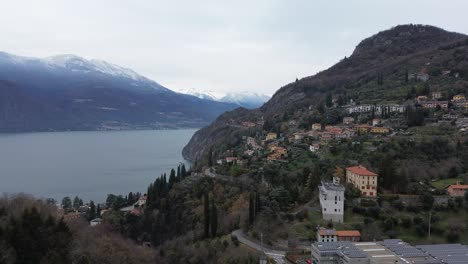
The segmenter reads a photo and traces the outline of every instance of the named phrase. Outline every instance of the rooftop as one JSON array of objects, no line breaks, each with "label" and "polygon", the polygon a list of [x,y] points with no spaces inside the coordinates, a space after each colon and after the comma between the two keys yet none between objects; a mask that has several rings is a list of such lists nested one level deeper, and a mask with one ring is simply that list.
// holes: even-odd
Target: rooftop
[{"label": "rooftop", "polygon": [[452,185],[451,185],[447,188],[460,189],[468,189],[468,185],[460,184],[454,184]]},{"label": "rooftop", "polygon": [[363,176],[379,176],[375,173],[370,171],[366,168],[360,165],[358,166],[354,166],[346,168],[346,170],[348,170],[352,172],[353,173]]},{"label": "rooftop", "polygon": [[336,233],[337,236],[342,237],[355,237],[359,236],[360,238],[361,234],[360,231],[356,230],[337,230]]},{"label": "rooftop", "polygon": [[326,190],[341,191],[345,191],[345,187],[342,185],[338,183],[336,183],[329,181],[322,181],[321,183],[321,187],[325,188]]}]

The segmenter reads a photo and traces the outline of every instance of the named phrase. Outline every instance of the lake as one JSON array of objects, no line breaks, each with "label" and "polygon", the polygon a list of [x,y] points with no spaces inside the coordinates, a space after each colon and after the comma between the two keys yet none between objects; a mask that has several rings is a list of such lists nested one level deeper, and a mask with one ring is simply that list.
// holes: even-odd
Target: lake
[{"label": "lake", "polygon": [[85,201],[93,200],[97,202],[103,202],[109,193],[126,195],[129,191],[146,193],[147,186],[164,172],[169,174],[170,168],[175,168],[184,161],[188,170],[190,164],[184,160],[181,154],[182,149],[190,139],[196,130],[192,129],[182,130],[126,131],[110,132],[63,132],[41,133],[7,134],[0,134],[0,193],[17,193],[22,192],[34,195],[40,198],[53,198],[60,202],[65,195],[73,198],[76,194]]}]

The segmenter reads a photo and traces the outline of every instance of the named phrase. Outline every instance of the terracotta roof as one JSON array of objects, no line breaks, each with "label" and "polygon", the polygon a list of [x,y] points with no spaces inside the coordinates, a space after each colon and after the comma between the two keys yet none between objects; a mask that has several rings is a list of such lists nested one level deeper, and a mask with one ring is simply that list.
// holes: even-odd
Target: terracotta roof
[{"label": "terracotta roof", "polygon": [[320,229],[319,231],[319,235],[323,236],[328,235],[336,235],[336,231],[333,229]]},{"label": "terracotta roof", "polygon": [[447,188],[458,189],[468,189],[468,185],[456,184],[452,185],[451,185]]},{"label": "terracotta roof", "polygon": [[336,235],[339,237],[360,237],[361,235],[359,231],[357,230],[343,230],[339,231],[336,231]]},{"label": "terracotta roof", "polygon": [[139,199],[140,200],[147,200],[147,196],[145,194],[144,196],[140,196]]},{"label": "terracotta roof", "polygon": [[353,173],[363,176],[379,176],[375,173],[370,171],[366,168],[362,166],[352,166],[352,167],[345,168]]}]

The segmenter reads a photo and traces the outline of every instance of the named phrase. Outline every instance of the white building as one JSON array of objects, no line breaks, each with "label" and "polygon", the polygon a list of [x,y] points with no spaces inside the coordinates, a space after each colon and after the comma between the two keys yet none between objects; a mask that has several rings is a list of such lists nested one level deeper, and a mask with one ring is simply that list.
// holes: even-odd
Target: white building
[{"label": "white building", "polygon": [[90,226],[94,226],[98,225],[102,223],[102,219],[100,218],[96,218],[90,221]]},{"label": "white building", "polygon": [[404,113],[406,109],[406,106],[404,105],[391,104],[387,105],[380,105],[362,104],[364,105],[359,105],[351,106],[347,107],[346,110],[349,114],[358,113],[369,113],[373,111],[376,115],[381,114],[385,109],[385,112],[390,113]]},{"label": "white building", "polygon": [[335,177],[332,182],[323,181],[319,187],[319,197],[322,210],[323,220],[330,220],[333,222],[343,223],[344,213],[344,204],[345,196],[344,198],[345,187],[340,184],[340,179]]}]

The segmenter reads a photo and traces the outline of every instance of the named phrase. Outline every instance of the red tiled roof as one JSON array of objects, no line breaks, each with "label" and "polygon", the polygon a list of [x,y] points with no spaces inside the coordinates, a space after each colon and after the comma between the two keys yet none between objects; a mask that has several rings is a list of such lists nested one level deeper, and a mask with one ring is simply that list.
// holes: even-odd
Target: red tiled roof
[{"label": "red tiled roof", "polygon": [[378,176],[377,174],[366,169],[365,167],[361,166],[352,166],[345,169],[351,171],[353,173],[363,176]]},{"label": "red tiled roof", "polygon": [[323,236],[328,235],[336,235],[336,231],[333,229],[320,229],[319,231],[319,235]]},{"label": "red tiled roof", "polygon": [[456,184],[452,185],[451,185],[447,188],[458,189],[468,189],[468,185]]},{"label": "red tiled roof", "polygon": [[140,196],[139,200],[147,200],[147,196],[145,194],[144,196]]},{"label": "red tiled roof", "polygon": [[339,231],[336,231],[336,235],[339,237],[360,237],[361,235],[359,231],[357,230],[343,230]]}]

